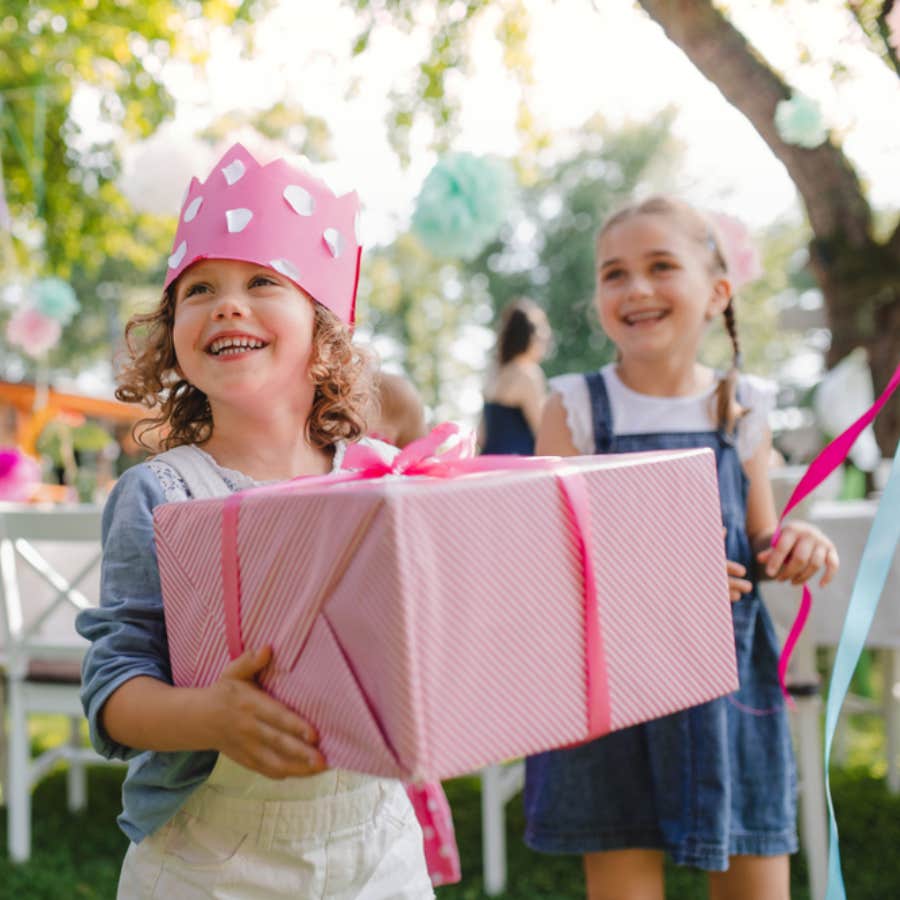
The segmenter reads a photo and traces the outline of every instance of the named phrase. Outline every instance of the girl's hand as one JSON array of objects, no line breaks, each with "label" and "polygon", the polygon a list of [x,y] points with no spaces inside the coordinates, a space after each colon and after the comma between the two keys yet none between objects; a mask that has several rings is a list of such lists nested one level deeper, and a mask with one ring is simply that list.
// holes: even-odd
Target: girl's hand
[{"label": "girl's hand", "polygon": [[740,600],[743,595],[750,592],[753,586],[751,581],[745,578],[746,572],[746,568],[739,563],[728,560],[726,562],[726,568],[728,576],[729,591],[729,595],[731,602],[736,602]]},{"label": "girl's hand", "polygon": [[839,567],[839,559],[835,546],[827,536],[817,528],[809,523],[794,521],[785,525],[776,545],[768,548],[757,554],[757,560],[764,565],[766,576],[779,581],[788,581],[797,586],[809,580],[821,567],[825,569],[820,585],[824,587],[832,580]]},{"label": "girl's hand", "polygon": [[311,725],[260,688],[255,679],[271,660],[271,647],[255,651],[247,651],[228,665],[214,684],[209,687],[209,711],[213,732],[217,739],[213,747],[241,765],[273,779],[314,774],[326,768],[325,760],[317,749],[318,735]]}]

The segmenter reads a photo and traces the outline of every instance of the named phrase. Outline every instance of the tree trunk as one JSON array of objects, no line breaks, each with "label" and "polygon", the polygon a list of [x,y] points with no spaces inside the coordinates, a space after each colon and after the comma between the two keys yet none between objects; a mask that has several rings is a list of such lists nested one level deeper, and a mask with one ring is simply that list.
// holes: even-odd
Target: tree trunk
[{"label": "tree trunk", "polygon": [[[831,140],[812,150],[785,143],[775,130],[774,117],[777,102],[790,96],[791,90],[710,0],[638,0],[639,5],[656,21],[702,73],[718,87],[729,103],[744,114],[787,170],[803,200],[814,235],[810,248],[812,268],[823,292],[833,339],[826,361],[831,366],[857,345],[868,348],[876,391],[882,390],[900,359],[900,224],[885,244],[878,244],[872,235],[872,212],[852,165],[838,145]],[[900,433],[900,396],[883,411],[875,429],[883,454],[892,455]]]}]

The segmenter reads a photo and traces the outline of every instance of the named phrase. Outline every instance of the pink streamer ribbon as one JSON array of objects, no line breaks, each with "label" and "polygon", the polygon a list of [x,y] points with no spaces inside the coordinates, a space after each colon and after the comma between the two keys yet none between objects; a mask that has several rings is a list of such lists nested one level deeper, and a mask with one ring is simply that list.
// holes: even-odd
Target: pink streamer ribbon
[{"label": "pink streamer ribbon", "polygon": [[[775,547],[780,537],[785,517],[833,472],[839,466],[846,460],[854,443],[864,429],[872,423],[900,383],[900,366],[898,366],[885,389],[872,406],[849,427],[826,446],[814,459],[793,491],[779,518],[779,523],[772,537],[771,546]],[[793,703],[786,686],[786,676],[790,659],[810,614],[812,602],[812,595],[808,587],[803,585],[801,603],[779,658],[778,674],[781,690],[788,703]]]},{"label": "pink streamer ribbon", "polygon": [[[563,461],[558,457],[473,456],[475,439],[460,438],[458,426],[444,422],[422,438],[411,443],[388,462],[370,447],[355,443],[346,449],[342,471],[326,475],[295,478],[279,485],[253,488],[229,495],[224,502],[222,525],[223,600],[227,643],[231,657],[235,658],[243,652],[240,569],[237,532],[240,505],[246,496],[258,493],[305,491],[315,486],[369,480],[393,475],[447,478],[492,471],[557,470]],[[578,551],[582,571],[585,632],[585,671],[587,702],[586,714],[588,738],[609,732],[611,720],[604,645],[600,629],[597,591],[590,555],[591,540],[589,503],[577,472],[558,471],[556,475],[565,511]]]}]

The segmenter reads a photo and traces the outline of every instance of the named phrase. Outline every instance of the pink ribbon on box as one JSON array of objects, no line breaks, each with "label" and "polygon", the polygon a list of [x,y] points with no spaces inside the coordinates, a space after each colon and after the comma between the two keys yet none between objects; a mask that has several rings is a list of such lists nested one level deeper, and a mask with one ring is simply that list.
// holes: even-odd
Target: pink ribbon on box
[{"label": "pink ribbon on box", "polygon": [[[778,525],[772,537],[771,546],[776,545],[781,534],[784,518],[834,471],[848,456],[853,444],[865,428],[872,423],[888,400],[900,384],[900,366],[898,366],[885,389],[872,406],[849,427],[829,443],[814,459],[793,491],[780,516]],[[791,656],[808,619],[812,603],[812,595],[808,587],[804,584],[801,603],[779,658],[778,674],[781,690],[788,703],[793,703],[786,686],[786,675]]]},{"label": "pink ribbon on box", "polygon": [[[346,449],[342,471],[320,476],[299,477],[275,486],[256,487],[229,495],[224,501],[222,527],[223,600],[227,643],[231,657],[235,658],[243,652],[243,639],[241,631],[241,589],[238,544],[238,521],[241,502],[248,495],[276,491],[302,491],[317,486],[367,480],[393,475],[447,478],[492,471],[530,471],[549,470],[555,472],[567,518],[575,540],[582,570],[585,632],[586,708],[587,738],[605,734],[610,730],[610,710],[604,646],[600,630],[597,592],[590,556],[591,541],[589,503],[577,473],[560,471],[563,459],[556,457],[481,456],[473,459],[474,439],[460,437],[459,427],[452,423],[444,423],[434,428],[428,435],[411,443],[388,463],[371,447],[355,444]],[[447,445],[452,438],[459,438],[455,443]]]}]

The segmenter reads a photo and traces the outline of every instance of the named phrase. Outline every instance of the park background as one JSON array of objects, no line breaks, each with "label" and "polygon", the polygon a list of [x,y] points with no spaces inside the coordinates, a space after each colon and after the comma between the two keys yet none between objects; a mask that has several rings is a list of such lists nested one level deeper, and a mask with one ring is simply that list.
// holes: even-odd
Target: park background
[{"label": "park background", "polygon": [[[631,196],[668,190],[743,223],[761,266],[738,295],[738,318],[746,370],[774,378],[781,387],[773,428],[787,459],[803,463],[826,437],[812,409],[815,387],[827,370],[861,347],[878,392],[894,370],[900,345],[900,24],[900,4],[868,0],[317,0],[5,0],[0,11],[0,315],[6,323],[0,375],[6,385],[35,386],[28,410],[13,406],[3,420],[6,442],[26,436],[43,454],[46,476],[78,482],[60,449],[81,442],[77,466],[91,468],[123,451],[123,435],[103,409],[34,417],[45,391],[108,400],[125,321],[157,300],[184,185],[192,173],[201,176],[235,137],[260,154],[302,154],[335,186],[358,189],[364,206],[359,338],[375,345],[386,368],[407,373],[423,394],[432,420],[476,421],[497,311],[512,297],[530,295],[547,310],[555,336],[546,374],[592,368],[610,359],[614,351],[592,317],[593,233],[606,214]],[[464,258],[433,253],[410,226],[422,179],[449,151],[502,161],[516,185],[495,238]],[[883,772],[877,725],[863,722],[843,777],[862,829],[863,799],[887,822],[890,799],[872,787]],[[51,345],[38,350],[7,327],[49,283],[65,286],[79,306]],[[35,862],[29,877],[61,871],[74,896],[105,896],[95,877],[81,872],[82,852],[70,864]],[[540,873],[532,895],[520,888],[509,896],[567,896],[553,866],[515,858],[511,868]],[[881,453],[890,457],[900,434],[900,403],[892,401],[875,427]],[[898,826],[867,826],[859,845],[878,849],[891,871]],[[114,870],[119,847],[109,808],[98,828],[114,857],[91,863]],[[727,362],[728,342],[717,332],[709,340],[709,362]],[[456,896],[479,896],[475,870]],[[47,894],[18,890],[20,896],[69,896],[57,883]],[[898,895],[876,881],[872,897]]]}]

